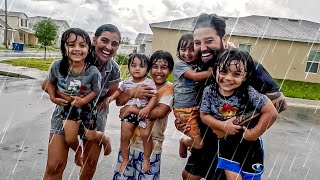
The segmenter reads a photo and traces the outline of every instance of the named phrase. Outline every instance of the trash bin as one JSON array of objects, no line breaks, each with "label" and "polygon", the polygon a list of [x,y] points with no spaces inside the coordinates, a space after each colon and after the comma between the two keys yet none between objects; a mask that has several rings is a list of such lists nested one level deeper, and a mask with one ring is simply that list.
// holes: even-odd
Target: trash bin
[{"label": "trash bin", "polygon": [[23,51],[24,49],[24,44],[23,43],[19,43],[19,51]]},{"label": "trash bin", "polygon": [[14,51],[18,51],[19,49],[19,43],[14,43],[13,41],[12,46],[12,50]]}]

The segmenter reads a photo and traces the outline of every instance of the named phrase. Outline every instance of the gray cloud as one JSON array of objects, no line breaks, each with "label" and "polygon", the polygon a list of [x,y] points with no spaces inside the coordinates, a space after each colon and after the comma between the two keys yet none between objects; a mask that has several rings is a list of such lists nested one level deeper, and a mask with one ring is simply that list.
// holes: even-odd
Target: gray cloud
[{"label": "gray cloud", "polygon": [[191,0],[163,0],[154,1],[142,0],[134,2],[130,0],[126,1],[122,0],[14,0],[11,9],[13,11],[20,11],[24,12],[29,16],[48,16],[57,19],[62,19],[67,20],[70,25],[94,32],[99,25],[107,23],[111,23],[117,25],[124,36],[129,36],[132,40],[140,32],[144,32],[151,33],[148,23],[158,22],[189,17],[196,16],[203,12],[212,13],[224,16],[252,15],[251,14],[283,17],[298,18],[320,22],[320,18],[317,14],[320,2],[308,0],[301,1],[295,0],[291,0],[285,5],[285,1],[271,0],[246,0],[240,1],[218,0],[214,1],[210,0],[201,0],[197,1]]}]

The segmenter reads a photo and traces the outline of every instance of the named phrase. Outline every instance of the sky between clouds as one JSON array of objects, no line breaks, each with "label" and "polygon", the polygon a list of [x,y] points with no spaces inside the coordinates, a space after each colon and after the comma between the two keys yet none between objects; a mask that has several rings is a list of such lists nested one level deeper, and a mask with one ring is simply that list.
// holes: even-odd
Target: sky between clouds
[{"label": "sky between clouds", "polygon": [[[109,23],[115,24],[120,30],[123,37],[126,36],[133,40],[139,32],[146,33],[153,33],[149,27],[149,23],[159,22],[197,16],[202,12],[213,13],[223,16],[234,16],[261,15],[277,17],[292,18],[308,20],[320,23],[320,17],[318,7],[320,7],[320,1],[316,0],[226,0],[8,0],[8,10],[13,11],[25,12],[29,17],[34,16],[46,16],[67,21],[71,27],[78,27],[94,32],[97,27],[102,24]],[[0,8],[4,9],[4,0],[0,0]]]}]

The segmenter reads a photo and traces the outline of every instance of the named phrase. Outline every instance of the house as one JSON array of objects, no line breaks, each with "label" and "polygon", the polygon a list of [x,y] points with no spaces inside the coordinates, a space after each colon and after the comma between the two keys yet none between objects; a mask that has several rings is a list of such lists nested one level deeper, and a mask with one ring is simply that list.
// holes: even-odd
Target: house
[{"label": "house", "polygon": [[[244,17],[224,17],[227,27],[226,31],[229,36],[229,41],[234,43],[239,48],[248,51],[256,59],[263,64],[273,78],[320,83],[320,74],[319,70],[320,56],[320,34],[319,32],[320,24],[315,22],[304,20],[253,15]],[[188,18],[156,23],[153,23],[149,25],[153,33],[152,51],[163,49],[168,51],[174,56],[176,52],[177,43],[181,35],[187,32],[192,32],[193,28],[192,23],[196,17]]]},{"label": "house", "polygon": [[[70,26],[67,21],[63,20],[59,20],[53,19],[50,18],[53,22],[57,28],[57,36],[54,43],[54,47],[60,47],[60,42],[62,35],[64,31],[70,28]],[[38,22],[43,20],[48,19],[48,17],[38,16],[34,16],[36,17],[30,17],[29,20],[29,26],[34,32],[34,25]]]},{"label": "house", "polygon": [[[4,45],[5,28],[6,24],[5,21],[0,18],[0,46],[3,46],[4,48],[5,43]],[[8,45],[12,44],[10,43],[13,42],[15,30],[10,26],[8,24],[7,28],[8,27],[7,39]]]},{"label": "house", "polygon": [[150,56],[151,55],[153,51],[152,50],[152,41],[153,35],[151,34],[139,33],[136,39],[135,40],[135,45],[139,46],[138,47],[138,52],[146,54],[148,56]]},{"label": "house", "polygon": [[[22,12],[18,12],[8,11],[7,14],[7,20],[8,24],[11,28],[15,30],[15,31],[13,34],[13,42],[15,42],[27,44],[34,44],[35,37],[33,31],[29,29],[29,18],[26,14]],[[0,9],[0,17],[4,22],[5,20],[5,11],[2,9]]]}]

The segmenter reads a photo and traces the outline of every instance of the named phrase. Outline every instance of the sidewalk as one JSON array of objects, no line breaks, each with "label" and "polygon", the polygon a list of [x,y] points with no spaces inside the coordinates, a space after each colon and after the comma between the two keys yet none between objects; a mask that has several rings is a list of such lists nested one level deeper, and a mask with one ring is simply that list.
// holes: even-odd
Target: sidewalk
[{"label": "sidewalk", "polygon": [[[30,68],[19,66],[13,66],[8,64],[4,64],[0,62],[0,75],[1,75],[26,78],[32,79],[43,80],[47,77],[48,73],[49,72],[39,70],[34,68]],[[306,108],[316,109],[320,108],[320,101],[318,100],[310,100],[294,98],[286,98],[288,106]]]}]

